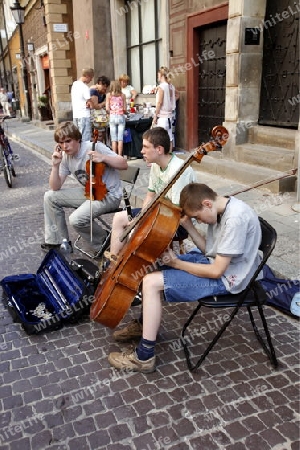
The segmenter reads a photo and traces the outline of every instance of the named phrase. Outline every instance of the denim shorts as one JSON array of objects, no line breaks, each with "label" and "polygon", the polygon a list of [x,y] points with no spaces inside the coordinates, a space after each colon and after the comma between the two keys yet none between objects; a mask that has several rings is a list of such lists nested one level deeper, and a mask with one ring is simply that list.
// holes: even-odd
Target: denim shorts
[{"label": "denim shorts", "polygon": [[123,115],[112,115],[111,113],[110,118],[110,133],[111,141],[123,141],[123,138],[125,126],[125,116]]},{"label": "denim shorts", "polygon": [[[161,267],[164,280],[164,297],[167,302],[192,302],[211,295],[224,295],[228,293],[222,279],[217,279],[198,277],[181,270],[175,269],[165,265]],[[210,262],[201,251],[196,248],[187,254],[178,255],[179,259],[195,263],[210,264]]]}]

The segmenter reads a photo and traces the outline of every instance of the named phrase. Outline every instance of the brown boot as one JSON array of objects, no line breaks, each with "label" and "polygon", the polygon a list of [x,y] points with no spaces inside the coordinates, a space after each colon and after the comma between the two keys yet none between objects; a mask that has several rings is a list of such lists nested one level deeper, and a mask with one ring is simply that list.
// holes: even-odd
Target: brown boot
[{"label": "brown boot", "polygon": [[114,332],[113,335],[114,339],[119,342],[123,342],[130,341],[134,339],[140,339],[142,336],[142,324],[137,320],[132,320],[128,325],[121,329]]}]

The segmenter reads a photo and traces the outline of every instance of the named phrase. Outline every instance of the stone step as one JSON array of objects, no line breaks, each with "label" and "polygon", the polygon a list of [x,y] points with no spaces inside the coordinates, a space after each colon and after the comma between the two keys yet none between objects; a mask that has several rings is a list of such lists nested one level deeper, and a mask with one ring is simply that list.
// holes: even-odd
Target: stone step
[{"label": "stone step", "polygon": [[242,144],[235,147],[230,153],[230,155],[235,161],[268,168],[273,170],[285,172],[295,167],[296,166],[295,155],[295,150],[291,150],[286,148],[280,147],[273,147],[265,145],[259,144]]},{"label": "stone step", "polygon": [[[201,163],[193,162],[191,166],[197,173],[198,182],[201,182],[201,172],[207,173],[224,178],[227,178],[250,186],[256,183],[270,180],[274,178],[280,177],[285,174],[280,171],[258,166],[223,158],[221,154],[217,153],[212,156],[209,154],[202,158]],[[268,188],[272,193],[287,192],[295,192],[296,188],[296,176],[292,175],[286,178],[278,179],[260,187],[263,188]],[[185,159],[185,156],[179,154],[178,157]]]},{"label": "stone step", "polygon": [[297,130],[281,128],[266,126],[254,126],[249,129],[248,138],[248,142],[254,144],[260,144],[273,147],[279,147],[289,149],[295,149],[295,139]]}]

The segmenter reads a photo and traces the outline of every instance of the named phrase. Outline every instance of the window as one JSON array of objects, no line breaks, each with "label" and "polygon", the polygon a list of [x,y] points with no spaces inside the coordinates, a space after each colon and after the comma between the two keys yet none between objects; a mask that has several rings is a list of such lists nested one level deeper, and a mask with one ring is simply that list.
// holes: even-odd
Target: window
[{"label": "window", "polygon": [[127,11],[126,18],[126,39],[127,61],[127,72],[131,79],[131,83],[139,93],[141,92],[144,85],[150,84],[151,85],[156,84],[157,72],[162,62],[162,32],[161,23],[164,23],[161,17],[165,15],[162,9],[162,4],[166,0],[126,0],[125,7]]},{"label": "window", "polygon": [[168,0],[110,0],[110,4],[114,69],[116,80],[121,73],[127,73],[130,77],[130,84],[132,84],[137,92],[141,92],[144,85],[148,84],[153,85],[157,83],[157,72],[160,66],[164,65],[168,67],[169,57],[168,37],[169,33],[168,22]]}]

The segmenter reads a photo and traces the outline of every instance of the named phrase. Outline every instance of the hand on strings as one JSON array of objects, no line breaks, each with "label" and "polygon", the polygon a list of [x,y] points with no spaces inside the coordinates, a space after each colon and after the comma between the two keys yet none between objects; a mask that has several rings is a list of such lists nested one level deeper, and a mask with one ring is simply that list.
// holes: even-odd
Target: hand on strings
[{"label": "hand on strings", "polygon": [[95,163],[99,163],[104,162],[104,155],[96,151],[90,151],[86,154],[88,154],[91,161]]}]

